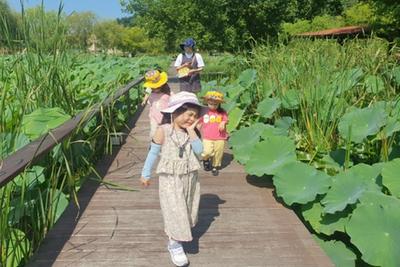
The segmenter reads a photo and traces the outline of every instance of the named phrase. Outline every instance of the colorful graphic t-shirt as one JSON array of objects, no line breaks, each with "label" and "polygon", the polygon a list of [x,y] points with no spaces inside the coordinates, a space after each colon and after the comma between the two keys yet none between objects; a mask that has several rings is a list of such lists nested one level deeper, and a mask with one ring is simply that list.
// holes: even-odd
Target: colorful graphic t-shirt
[{"label": "colorful graphic t-shirt", "polygon": [[228,134],[226,130],[220,131],[219,128],[219,124],[222,122],[226,122],[228,121],[228,117],[226,112],[221,112],[221,113],[216,110],[210,110],[204,115],[203,116],[201,121],[202,123],[202,135],[203,139],[214,140],[225,140],[228,138]]}]

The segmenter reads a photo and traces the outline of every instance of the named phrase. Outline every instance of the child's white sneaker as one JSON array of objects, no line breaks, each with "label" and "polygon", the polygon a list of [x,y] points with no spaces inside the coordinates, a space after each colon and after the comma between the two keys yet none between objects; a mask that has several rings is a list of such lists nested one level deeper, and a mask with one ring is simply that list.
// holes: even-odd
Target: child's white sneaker
[{"label": "child's white sneaker", "polygon": [[181,243],[177,241],[173,240],[169,240],[168,246],[168,250],[169,250],[172,262],[177,266],[184,266],[188,264],[188,259],[185,253]]}]

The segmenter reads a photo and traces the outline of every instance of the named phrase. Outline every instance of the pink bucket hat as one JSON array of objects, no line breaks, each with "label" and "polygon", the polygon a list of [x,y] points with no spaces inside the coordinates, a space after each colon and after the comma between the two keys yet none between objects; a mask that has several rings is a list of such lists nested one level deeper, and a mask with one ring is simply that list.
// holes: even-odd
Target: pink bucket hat
[{"label": "pink bucket hat", "polygon": [[184,92],[180,92],[173,95],[169,98],[168,107],[162,110],[161,111],[161,112],[166,113],[171,113],[175,112],[178,108],[187,103],[193,104],[198,106],[202,109],[200,113],[203,113],[205,108],[203,105],[201,105],[196,95],[193,93],[182,91]]}]

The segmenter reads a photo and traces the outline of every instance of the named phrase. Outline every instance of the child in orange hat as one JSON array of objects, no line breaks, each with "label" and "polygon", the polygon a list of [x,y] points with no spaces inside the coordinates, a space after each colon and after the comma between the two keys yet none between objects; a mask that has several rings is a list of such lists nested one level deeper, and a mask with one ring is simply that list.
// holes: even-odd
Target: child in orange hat
[{"label": "child in orange hat", "polygon": [[146,87],[146,94],[142,103],[142,106],[149,102],[150,108],[149,112],[150,124],[150,137],[152,138],[157,128],[161,124],[163,117],[161,110],[167,107],[169,99],[171,92],[170,88],[167,82],[168,80],[168,76],[166,72],[160,72],[157,70],[151,70],[146,72],[145,77],[145,82],[143,86]]},{"label": "child in orange hat", "polygon": [[228,116],[225,110],[220,105],[225,101],[222,93],[215,91],[208,91],[204,97],[203,97],[208,106],[209,110],[201,119],[201,129],[203,140],[203,153],[202,153],[204,169],[207,171],[211,170],[213,175],[217,176],[221,165],[225,143],[228,137],[228,134],[226,130],[226,125],[228,121]]}]

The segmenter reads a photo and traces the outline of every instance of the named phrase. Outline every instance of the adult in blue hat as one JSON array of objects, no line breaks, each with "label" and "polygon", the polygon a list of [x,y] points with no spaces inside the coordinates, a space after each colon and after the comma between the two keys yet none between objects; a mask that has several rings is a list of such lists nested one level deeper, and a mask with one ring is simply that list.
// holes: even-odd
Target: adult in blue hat
[{"label": "adult in blue hat", "polygon": [[189,38],[179,45],[182,51],[178,56],[176,60],[174,65],[178,74],[180,85],[180,91],[186,91],[196,93],[201,90],[200,73],[203,69],[205,65],[202,57],[199,53],[195,53],[195,49],[196,43],[193,38]]}]

